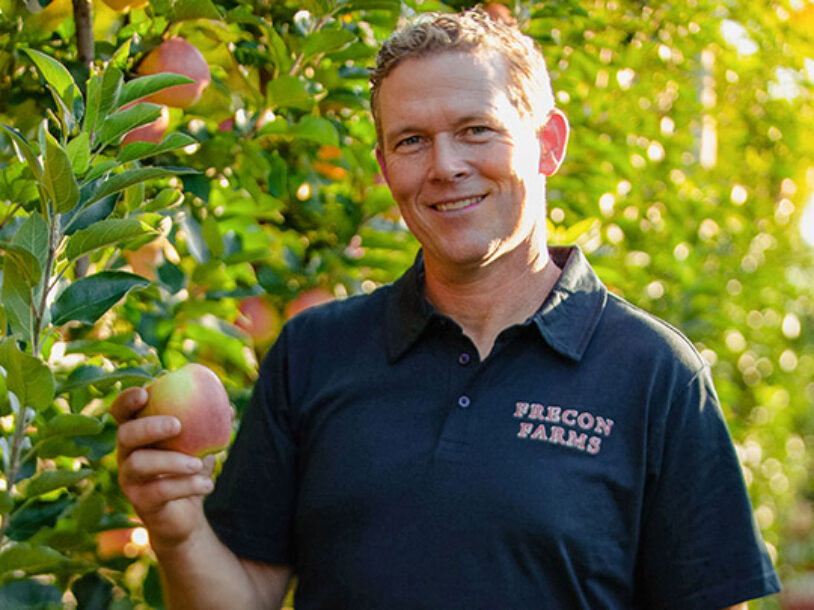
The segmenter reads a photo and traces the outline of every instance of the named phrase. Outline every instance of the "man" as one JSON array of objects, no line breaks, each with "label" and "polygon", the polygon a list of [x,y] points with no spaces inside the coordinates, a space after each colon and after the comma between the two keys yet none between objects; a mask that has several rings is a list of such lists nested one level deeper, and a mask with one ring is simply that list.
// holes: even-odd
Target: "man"
[{"label": "man", "polygon": [[578,250],[546,248],[545,179],[556,172],[565,154],[569,124],[554,106],[541,55],[519,32],[474,12],[457,16],[435,16],[394,35],[380,53],[371,81],[380,165],[405,220],[423,247],[415,265],[397,282],[373,293],[314,309],[291,320],[266,359],[240,431],[204,513],[201,498],[212,490],[208,463],[148,446],[179,431],[174,418],[129,419],[145,401],[142,390],[124,392],[112,409],[120,422],[119,449],[121,485],[149,530],[172,608],[278,608],[292,572],[297,578],[297,608],[415,609],[420,608],[743,608],[746,600],[776,592],[780,586],[754,526],[740,471],[704,362],[688,341],[671,328],[606,292]]}]

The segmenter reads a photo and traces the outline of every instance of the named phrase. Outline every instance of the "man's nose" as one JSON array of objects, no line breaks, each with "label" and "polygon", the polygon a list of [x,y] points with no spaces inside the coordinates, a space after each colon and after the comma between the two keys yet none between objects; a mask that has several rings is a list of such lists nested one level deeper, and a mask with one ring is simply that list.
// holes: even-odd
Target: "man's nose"
[{"label": "man's nose", "polygon": [[468,175],[470,171],[470,167],[465,154],[464,147],[452,137],[438,137],[433,141],[431,161],[431,177],[436,180],[443,181],[457,180]]}]

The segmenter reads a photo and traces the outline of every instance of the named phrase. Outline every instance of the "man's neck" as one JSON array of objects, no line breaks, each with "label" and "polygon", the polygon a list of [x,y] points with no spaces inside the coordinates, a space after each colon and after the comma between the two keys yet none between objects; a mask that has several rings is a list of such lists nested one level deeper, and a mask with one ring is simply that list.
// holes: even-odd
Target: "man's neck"
[{"label": "man's neck", "polygon": [[469,273],[463,273],[450,277],[434,272],[432,264],[425,264],[426,297],[437,310],[455,320],[477,348],[482,361],[491,351],[497,337],[504,329],[524,321],[534,314],[552,289],[560,275],[560,270],[549,258],[546,249],[515,271],[518,265],[491,265]]}]

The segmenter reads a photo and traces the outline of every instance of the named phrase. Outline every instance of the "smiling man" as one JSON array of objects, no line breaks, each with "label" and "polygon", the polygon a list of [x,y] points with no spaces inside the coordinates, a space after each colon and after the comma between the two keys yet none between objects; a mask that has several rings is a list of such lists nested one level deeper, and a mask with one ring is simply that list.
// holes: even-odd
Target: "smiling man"
[{"label": "smiling man", "polygon": [[170,608],[278,608],[292,573],[297,577],[296,609],[358,608],[387,610],[508,608],[519,609],[710,609],[745,606],[745,601],[778,591],[779,584],[755,525],[740,470],[704,360],[678,331],[608,293],[578,249],[547,247],[545,185],[563,162],[569,123],[554,105],[542,57],[528,38],[477,11],[458,15],[431,15],[399,32],[384,44],[371,79],[379,163],[406,222],[423,249],[403,278],[373,293],[315,308],[290,320],[262,365],[258,383],[214,492],[201,504],[211,489],[208,466],[180,454],[152,449],[151,444],[178,433],[178,422],[170,418],[130,419],[145,401],[139,390],[124,392],[112,409],[119,422],[120,482],[148,529],[161,567]]}]

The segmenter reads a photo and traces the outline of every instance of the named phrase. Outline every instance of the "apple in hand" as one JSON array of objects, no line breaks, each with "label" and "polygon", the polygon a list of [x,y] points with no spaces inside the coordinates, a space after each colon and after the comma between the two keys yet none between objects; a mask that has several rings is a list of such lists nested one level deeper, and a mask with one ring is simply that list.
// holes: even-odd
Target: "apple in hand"
[{"label": "apple in hand", "polygon": [[232,429],[233,411],[223,384],[214,372],[201,364],[190,363],[172,372],[165,374],[146,387],[148,398],[145,407],[138,413],[138,417],[161,415],[175,416],[181,423],[181,432],[175,437],[156,443],[157,448],[181,452],[198,457],[219,451],[228,445]]}]

